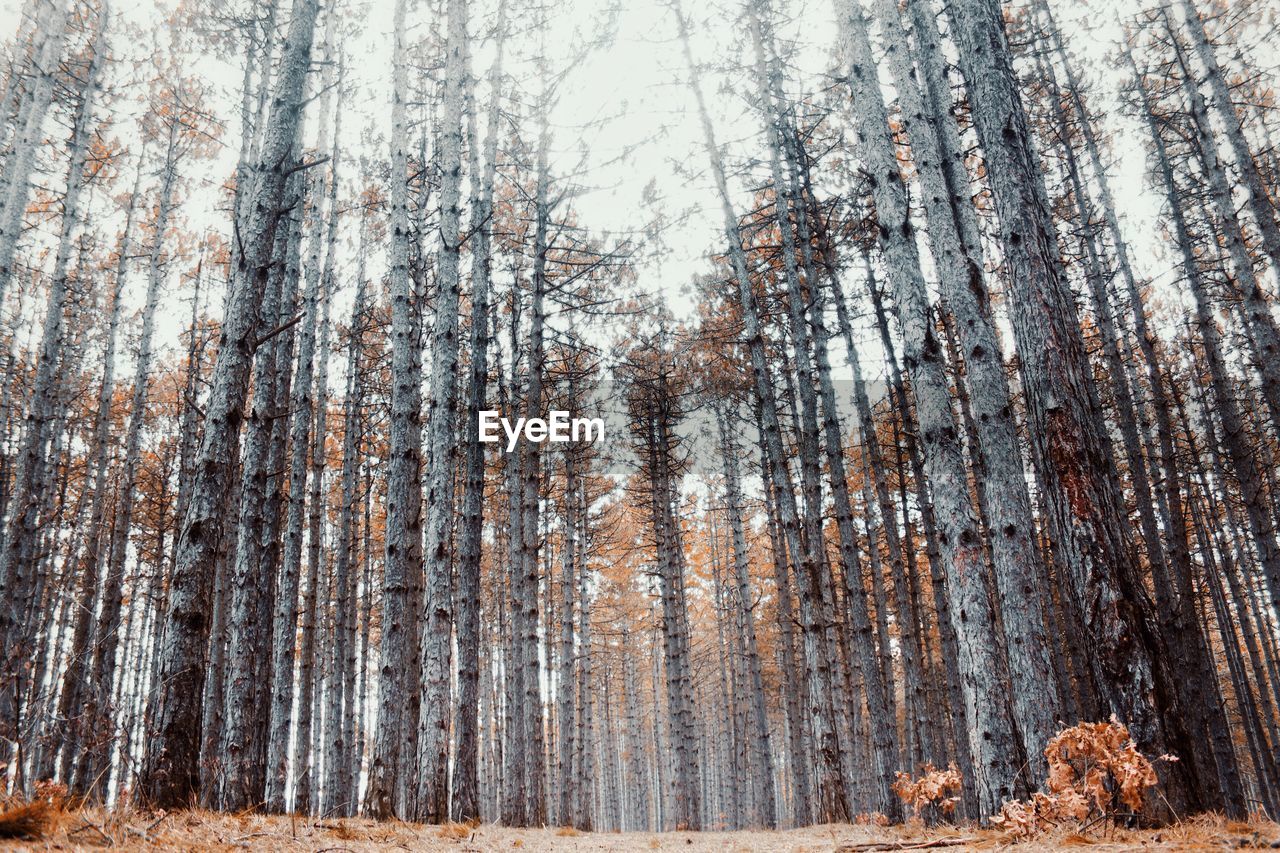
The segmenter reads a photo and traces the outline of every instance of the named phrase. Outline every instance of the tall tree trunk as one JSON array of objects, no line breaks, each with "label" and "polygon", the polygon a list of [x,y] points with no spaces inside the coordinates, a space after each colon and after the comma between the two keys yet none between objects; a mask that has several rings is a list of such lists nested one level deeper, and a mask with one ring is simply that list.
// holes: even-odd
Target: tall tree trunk
[{"label": "tall tree trunk", "polygon": [[115,392],[115,365],[122,296],[132,248],[135,215],[140,203],[140,187],[145,153],[140,158],[133,189],[130,195],[117,252],[103,361],[103,370],[94,425],[90,469],[94,472],[93,495],[89,535],[79,567],[81,607],[77,611],[69,661],[64,678],[58,717],[71,723],[62,757],[61,777],[75,793],[85,795],[85,738],[96,725],[95,721],[104,710],[90,700],[93,686],[91,667],[96,646],[94,608],[101,576],[109,554],[113,519],[108,519],[108,498],[114,487],[107,480],[110,463],[109,448],[112,406]]},{"label": "tall tree trunk", "polygon": [[[265,747],[257,727],[261,707],[254,701],[270,641],[269,626],[259,621],[260,603],[274,601],[275,577],[266,559],[272,482],[276,477],[274,443],[277,415],[278,354],[283,345],[283,335],[277,333],[292,310],[294,285],[291,260],[296,254],[297,218],[293,212],[276,230],[272,265],[261,309],[261,325],[268,331],[255,349],[251,383],[253,392],[245,436],[240,483],[240,502],[231,577],[230,611],[227,616],[227,664],[223,687],[224,719],[215,756],[222,768],[216,801],[222,809],[240,810],[261,804],[265,777]],[[292,212],[299,205],[296,176],[290,179],[283,204]]]},{"label": "tall tree trunk", "polygon": [[1034,155],[999,9],[993,0],[961,0],[950,5],[953,27],[1006,252],[1012,322],[1021,368],[1032,460],[1048,511],[1047,523],[1057,563],[1066,570],[1084,614],[1094,672],[1110,708],[1128,726],[1140,748],[1160,755],[1166,740],[1156,696],[1158,643],[1148,619],[1152,606],[1136,572],[1132,533],[1124,515],[1110,440],[1104,428],[1072,294],[1061,269],[1045,190]]},{"label": "tall tree trunk", "polygon": [[[297,368],[289,408],[291,446],[288,475],[288,502],[279,585],[273,617],[270,718],[267,736],[265,802],[268,812],[285,812],[289,778],[290,726],[293,716],[295,661],[306,500],[313,442],[323,442],[324,436],[311,432],[315,421],[314,372],[320,309],[328,294],[322,292],[322,248],[327,254],[335,251],[337,208],[329,204],[329,242],[325,247],[325,201],[329,199],[328,185],[337,185],[337,146],[342,98],[339,94],[339,108],[334,130],[335,145],[327,182],[323,170],[311,185],[311,222],[308,237],[310,248],[307,264]],[[337,16],[332,8],[326,15],[323,45],[326,62],[320,81],[319,124],[314,156],[319,160],[330,156],[329,125],[333,59],[333,36]]]},{"label": "tall tree trunk", "polygon": [[959,432],[952,413],[942,349],[934,328],[903,185],[889,131],[888,118],[865,38],[865,24],[857,7],[841,20],[861,153],[870,171],[880,242],[902,330],[906,365],[916,397],[919,430],[923,445],[925,469],[933,495],[953,620],[964,682],[969,747],[973,754],[980,814],[993,814],[1014,791],[1019,745],[1006,702],[1008,677],[983,576],[989,571],[978,530],[977,515],[971,501]]},{"label": "tall tree trunk", "polygon": [[478,720],[481,630],[480,618],[481,564],[485,476],[484,446],[474,439],[478,436],[479,412],[486,407],[490,341],[491,221],[494,204],[500,100],[499,87],[505,43],[506,1],[500,2],[497,26],[497,53],[489,74],[491,94],[487,114],[483,167],[481,175],[473,82],[469,77],[467,93],[470,146],[470,172],[473,177],[471,207],[472,258],[471,325],[469,337],[470,360],[465,432],[462,520],[459,538],[457,631],[459,686],[455,767],[453,779],[453,819],[465,821],[480,817]]},{"label": "tall tree trunk", "polygon": [[[896,7],[890,0],[877,0],[876,6],[887,45],[886,56],[901,106],[900,120],[911,143],[912,162],[920,182],[928,224],[927,234],[944,300],[953,313],[964,360],[978,441],[976,475],[990,538],[990,547],[1011,678],[1010,702],[1034,789],[1045,780],[1048,769],[1042,751],[1056,729],[1058,701],[1054,684],[1043,677],[1052,668],[1045,610],[1046,570],[1034,545],[1034,523],[1001,347],[991,318],[981,253],[964,237],[968,184],[953,185],[958,175],[949,176],[943,162],[956,156],[940,148],[940,140],[954,137],[951,125],[950,101],[932,104],[931,117],[909,67],[910,55]],[[870,57],[869,45],[858,53]]]},{"label": "tall tree trunk", "polygon": [[[1237,212],[1237,203],[1232,194],[1234,183],[1228,176],[1217,150],[1219,135],[1211,124],[1207,103],[1198,86],[1178,38],[1166,13],[1162,13],[1174,52],[1196,137],[1189,142],[1202,166],[1218,218],[1215,227],[1235,271],[1228,281],[1238,297],[1233,300],[1246,331],[1246,338],[1254,355],[1252,362],[1258,374],[1263,398],[1266,402],[1274,435],[1280,439],[1280,327],[1272,313],[1271,298],[1263,289],[1254,268],[1254,259],[1248,244],[1249,238]],[[1263,228],[1264,246],[1273,252],[1269,256],[1274,272],[1280,276],[1280,233],[1272,217],[1269,198],[1259,185],[1258,190],[1264,192],[1260,204],[1254,206],[1254,213],[1264,215],[1270,230]],[[1250,159],[1238,166],[1247,174],[1252,163]],[[1275,241],[1267,245],[1268,233],[1275,236]],[[1232,138],[1229,118],[1227,137]],[[1250,202],[1256,201],[1251,187]]]},{"label": "tall tree trunk", "polygon": [[422,715],[420,725],[418,765],[423,778],[417,814],[430,823],[448,820],[448,767],[453,609],[453,530],[456,428],[459,303],[463,111],[466,92],[467,16],[464,0],[449,0],[447,7],[447,34],[444,87],[444,106],[439,161],[441,176],[440,250],[437,262],[437,295],[435,305],[429,402],[426,525],[427,614],[422,642]]},{"label": "tall tree trunk", "polygon": [[733,557],[733,581],[736,591],[736,600],[744,643],[743,652],[749,680],[753,755],[752,760],[753,782],[757,789],[758,818],[763,826],[773,829],[777,824],[777,800],[774,779],[774,764],[770,745],[769,724],[764,693],[762,668],[755,627],[754,600],[750,585],[750,555],[747,548],[742,513],[742,500],[737,448],[731,434],[727,413],[721,409],[717,414],[726,487],[726,511],[729,518]]},{"label": "tall tree trunk", "polygon": [[[1207,646],[1197,619],[1190,576],[1177,571],[1172,579],[1152,498],[1152,490],[1137,420],[1137,408],[1122,355],[1102,261],[1093,226],[1095,219],[1072,143],[1071,128],[1052,69],[1039,62],[1043,78],[1052,86],[1052,101],[1064,163],[1082,234],[1087,278],[1102,341],[1118,421],[1155,594],[1157,617],[1173,659],[1168,662],[1177,673],[1195,672],[1195,677],[1174,679],[1182,714],[1186,715],[1194,732],[1228,730],[1228,721],[1213,687],[1216,681]],[[1234,751],[1218,749],[1223,742],[1194,736],[1189,742],[1194,770],[1202,781],[1218,777],[1222,783],[1220,791],[1202,783],[1206,805],[1216,811],[1229,807],[1238,817],[1244,814],[1244,797]],[[1087,122],[1086,114],[1075,117],[1080,124]]]},{"label": "tall tree trunk", "polygon": [[[745,340],[752,364],[751,368],[761,411],[766,459],[775,487],[783,539],[804,581],[800,598],[804,624],[806,669],[809,676],[808,697],[816,731],[822,740],[819,747],[824,769],[819,781],[817,817],[824,822],[848,819],[849,812],[840,773],[839,744],[834,726],[831,702],[831,674],[825,639],[826,628],[817,612],[822,593],[815,556],[808,545],[801,547],[801,521],[791,487],[775,397],[768,370],[759,314],[728,186],[722,156],[716,140],[689,45],[688,26],[678,5],[675,9],[691,85],[697,101],[704,141],[717,189],[728,247],[743,312]],[[802,814],[799,821],[808,822],[809,814]]]},{"label": "tall tree trunk", "polygon": [[[42,528],[42,504],[51,493],[50,473],[56,469],[56,454],[47,454],[48,447],[60,429],[61,391],[57,380],[66,344],[66,315],[69,287],[69,264],[81,222],[81,203],[93,116],[96,82],[103,50],[100,23],[88,74],[73,117],[61,227],[46,302],[43,330],[17,460],[17,464],[0,551],[0,669],[0,740],[16,742],[22,737],[21,697],[28,688],[22,676],[38,672],[27,665],[35,658],[35,623],[26,616],[35,601],[38,578],[38,541]],[[16,228],[25,209],[29,166],[23,172],[20,148],[6,165],[16,198],[8,200],[23,207],[12,221]],[[12,255],[8,232],[0,232],[0,289],[11,275]],[[54,69],[38,69],[32,99],[51,86]],[[61,20],[57,20],[51,42],[61,42]]]},{"label": "tall tree trunk", "polygon": [[405,0],[397,0],[393,19],[394,33],[390,197],[390,247],[392,383],[390,453],[388,468],[381,654],[376,737],[365,802],[366,811],[379,819],[413,814],[408,797],[409,769],[416,756],[405,753],[405,745],[415,739],[419,711],[417,604],[411,597],[422,571],[421,508],[421,365],[419,347],[421,320],[409,273],[408,142],[405,99],[409,96],[405,39]]},{"label": "tall tree trunk", "polygon": [[240,250],[233,259],[233,275],[206,412],[206,427],[191,493],[191,501],[181,531],[160,652],[161,665],[153,736],[148,740],[139,792],[143,800],[160,809],[188,805],[197,793],[202,690],[206,676],[205,657],[210,625],[207,607],[222,535],[223,514],[232,485],[231,448],[238,440],[248,382],[275,233],[282,214],[286,177],[295,165],[288,160],[294,148],[303,108],[305,80],[309,65],[318,0],[296,0],[272,103],[271,113],[255,171],[252,205]]}]

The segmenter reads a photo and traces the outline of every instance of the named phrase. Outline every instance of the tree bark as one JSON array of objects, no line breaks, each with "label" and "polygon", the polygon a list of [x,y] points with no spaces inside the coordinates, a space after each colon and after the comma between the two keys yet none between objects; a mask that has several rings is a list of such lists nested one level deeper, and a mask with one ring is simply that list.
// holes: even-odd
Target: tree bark
[{"label": "tree bark", "polygon": [[309,65],[318,0],[296,0],[264,140],[255,171],[253,202],[242,244],[233,261],[234,270],[206,414],[206,426],[187,513],[180,536],[160,654],[159,691],[153,737],[147,742],[139,796],[155,808],[174,808],[190,804],[200,788],[198,771],[202,689],[206,677],[205,656],[210,626],[207,605],[221,538],[223,512],[231,489],[230,449],[238,439],[274,236],[282,213],[285,184],[303,108],[304,84]]},{"label": "tree bark", "polygon": [[392,310],[392,390],[383,589],[382,635],[376,735],[364,809],[379,819],[411,816],[414,812],[409,797],[409,767],[416,757],[404,751],[415,738],[419,711],[417,608],[411,592],[418,587],[422,570],[421,505],[421,365],[419,347],[421,320],[409,274],[408,141],[405,99],[409,96],[405,39],[405,0],[397,0],[393,19],[394,33],[390,198],[390,271]]}]

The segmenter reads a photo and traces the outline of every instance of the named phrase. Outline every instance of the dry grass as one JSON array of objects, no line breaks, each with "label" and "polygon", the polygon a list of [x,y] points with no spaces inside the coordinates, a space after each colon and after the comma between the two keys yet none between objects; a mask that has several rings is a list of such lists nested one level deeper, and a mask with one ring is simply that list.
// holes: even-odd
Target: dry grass
[{"label": "dry grass", "polygon": [[438,837],[443,839],[460,840],[468,838],[473,832],[477,825],[470,823],[462,823],[450,821],[440,825],[438,829]]},{"label": "dry grass", "polygon": [[357,819],[310,819],[248,814],[224,814],[196,810],[164,814],[122,809],[110,812],[97,809],[61,812],[45,804],[38,839],[0,840],[0,849],[86,851],[98,850],[217,851],[259,850],[340,853],[398,848],[419,851],[481,851],[518,849],[567,853],[598,851],[670,850],[691,853],[770,851],[778,853],[868,853],[891,850],[995,850],[1036,851],[1080,847],[1101,851],[1148,849],[1215,850],[1269,846],[1280,841],[1280,827],[1272,823],[1238,823],[1207,815],[1159,830],[1138,830],[1061,828],[1015,846],[1002,831],[956,827],[828,825],[781,831],[634,833],[590,833],[563,827],[540,829],[512,829],[491,825],[447,824],[436,826]]}]

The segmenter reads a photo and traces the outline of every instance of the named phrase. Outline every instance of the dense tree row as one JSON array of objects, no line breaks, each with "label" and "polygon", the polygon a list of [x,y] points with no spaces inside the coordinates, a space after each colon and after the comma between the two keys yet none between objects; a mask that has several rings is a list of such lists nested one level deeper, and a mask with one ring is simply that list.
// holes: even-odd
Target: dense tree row
[{"label": "dense tree row", "polygon": [[[180,4],[171,14],[114,8],[108,0],[24,0],[7,46],[0,106],[0,500],[0,742],[6,791],[52,779],[89,801],[415,819],[614,829],[780,826],[905,815],[894,778],[954,764],[963,781],[961,813],[982,820],[1047,783],[1046,742],[1066,724],[1116,717],[1145,755],[1164,756],[1156,815],[1280,810],[1280,321],[1280,177],[1271,71],[1259,71],[1274,10],[1259,0],[1225,9],[1182,0],[1071,33],[1068,2],[834,0],[835,50],[821,76],[803,70],[812,29],[789,4],[731,0],[712,26],[673,0],[653,14],[668,35],[698,176],[690,188],[713,223],[690,317],[675,317],[649,257],[663,248],[662,221],[611,235],[580,204],[603,160],[561,123],[583,69],[609,53],[618,11],[507,1],[387,2],[388,42],[345,0]],[[609,422],[604,443],[478,442],[481,411],[516,419],[558,410]],[[371,89],[389,122],[365,121]],[[1149,234],[1137,228],[1136,200],[1151,208]],[[127,57],[138,40],[156,43],[145,61]],[[746,109],[729,120],[713,90]]]}]

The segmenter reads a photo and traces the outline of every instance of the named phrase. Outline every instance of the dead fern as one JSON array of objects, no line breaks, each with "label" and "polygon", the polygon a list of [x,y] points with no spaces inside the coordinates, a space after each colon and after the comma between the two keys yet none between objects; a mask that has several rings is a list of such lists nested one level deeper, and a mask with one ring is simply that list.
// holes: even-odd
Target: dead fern
[{"label": "dead fern", "polygon": [[[1035,792],[1029,800],[1006,802],[991,823],[1005,829],[1015,839],[1030,838],[1051,828],[1074,822],[1083,831],[1097,825],[1115,825],[1119,819],[1141,815],[1148,791],[1159,784],[1153,762],[1137,750],[1126,727],[1113,716],[1109,722],[1083,723],[1063,730],[1051,739],[1044,753],[1050,769],[1045,792]],[[1167,755],[1160,760],[1177,761],[1176,757]]]},{"label": "dead fern", "polygon": [[934,825],[941,817],[952,815],[960,801],[963,779],[953,763],[945,771],[936,768],[930,763],[926,763],[918,780],[903,772],[898,772],[891,787],[904,804],[910,807],[915,818],[924,820],[927,825]]}]

